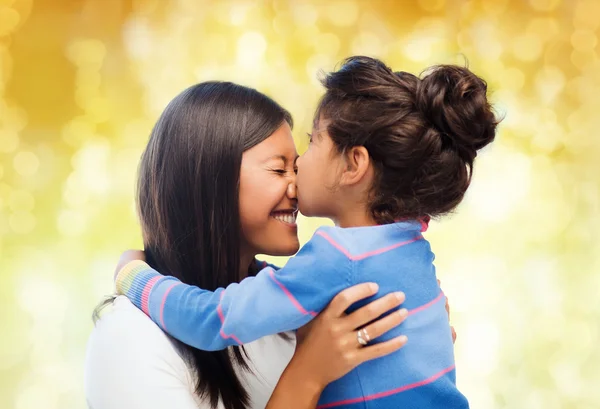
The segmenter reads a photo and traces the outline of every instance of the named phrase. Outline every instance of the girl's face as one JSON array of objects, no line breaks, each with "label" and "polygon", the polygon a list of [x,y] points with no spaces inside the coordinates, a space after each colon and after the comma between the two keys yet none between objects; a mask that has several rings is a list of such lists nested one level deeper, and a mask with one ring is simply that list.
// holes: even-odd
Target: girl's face
[{"label": "girl's face", "polygon": [[310,140],[308,149],[297,161],[298,165],[297,186],[300,211],[303,215],[311,217],[326,217],[335,219],[338,212],[339,198],[335,193],[339,190],[337,186],[343,165],[341,157],[327,131],[328,121],[322,118],[314,126],[311,134],[309,134]]},{"label": "girl's face", "polygon": [[243,153],[240,174],[239,199],[239,207],[242,230],[242,254],[250,255],[263,254],[279,256],[287,256],[296,253],[299,248],[296,220],[298,205],[296,190],[296,160],[298,156],[289,124],[285,121],[278,130],[265,140]]}]

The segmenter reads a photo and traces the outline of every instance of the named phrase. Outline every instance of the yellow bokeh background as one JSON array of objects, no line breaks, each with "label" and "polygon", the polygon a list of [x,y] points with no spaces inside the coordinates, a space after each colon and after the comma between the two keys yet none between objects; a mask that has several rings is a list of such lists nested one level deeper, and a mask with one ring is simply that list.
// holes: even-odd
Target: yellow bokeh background
[{"label": "yellow bokeh background", "polygon": [[[298,150],[304,151],[313,110],[322,90],[317,81],[318,70],[331,70],[343,58],[356,53],[382,57],[392,68],[416,73],[435,63],[464,63],[466,57],[472,70],[487,79],[497,111],[505,116],[495,143],[479,155],[472,187],[454,216],[433,223],[427,235],[435,251],[438,274],[452,305],[452,321],[458,332],[456,348],[459,386],[470,399],[472,408],[600,409],[600,241],[597,233],[600,228],[600,113],[600,0],[423,0],[413,1],[323,0],[224,1],[192,0],[0,0],[0,387],[0,408],[84,408],[83,367],[86,340],[92,328],[91,312],[101,297],[111,292],[113,269],[121,251],[141,244],[134,206],[134,183],[138,160],[154,122],[168,101],[188,85],[205,80],[225,79],[251,86],[272,96],[294,115]],[[322,221],[302,219],[300,227],[303,242]]]}]

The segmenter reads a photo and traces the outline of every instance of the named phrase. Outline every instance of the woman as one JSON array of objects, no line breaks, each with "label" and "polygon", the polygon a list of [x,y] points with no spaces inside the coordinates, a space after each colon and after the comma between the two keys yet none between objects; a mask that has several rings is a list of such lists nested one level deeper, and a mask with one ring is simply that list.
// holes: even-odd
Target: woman
[{"label": "woman", "polygon": [[[154,268],[178,278],[186,283],[213,290],[240,280],[258,270],[256,254],[293,255],[299,248],[296,223],[297,201],[295,186],[295,161],[298,156],[291,135],[292,117],[271,99],[252,89],[229,83],[207,82],[188,88],[172,101],[158,120],[139,165],[138,202],[147,262]],[[323,387],[363,362],[391,353],[403,345],[401,337],[362,349],[356,340],[356,328],[362,327],[402,302],[393,295],[386,296],[347,316],[343,313],[349,306],[376,293],[376,288],[364,283],[339,294],[311,326],[301,331],[296,349],[291,334],[269,336],[239,348],[215,352],[202,351],[173,341],[125,298],[119,296],[97,322],[88,345],[85,384],[88,406],[95,409],[116,408],[264,408],[314,408]],[[377,336],[401,323],[400,315],[393,314],[370,325],[371,336]]]}]

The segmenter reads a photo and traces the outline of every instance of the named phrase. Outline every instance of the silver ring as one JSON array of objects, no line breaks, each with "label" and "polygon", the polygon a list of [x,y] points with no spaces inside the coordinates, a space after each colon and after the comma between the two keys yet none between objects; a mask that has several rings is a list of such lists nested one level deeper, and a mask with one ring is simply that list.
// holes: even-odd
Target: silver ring
[{"label": "silver ring", "polygon": [[362,330],[357,331],[357,339],[358,343],[362,346],[366,346],[368,343],[369,338],[368,335],[364,329],[360,329]]},{"label": "silver ring", "polygon": [[370,340],[371,340],[369,335],[366,330],[366,328],[363,328],[362,331],[364,339],[368,342],[370,342]]}]

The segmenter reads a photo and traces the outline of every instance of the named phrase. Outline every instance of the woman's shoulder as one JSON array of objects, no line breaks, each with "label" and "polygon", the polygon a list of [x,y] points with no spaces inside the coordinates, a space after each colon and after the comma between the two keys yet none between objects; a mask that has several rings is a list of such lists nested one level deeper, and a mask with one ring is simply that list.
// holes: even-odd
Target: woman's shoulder
[{"label": "woman's shoulder", "polygon": [[128,346],[136,346],[136,350],[148,354],[152,351],[152,355],[172,355],[179,356],[175,346],[168,336],[146,315],[131,303],[126,296],[118,296],[112,302],[101,309],[90,338],[91,346],[109,349],[113,352],[117,352]]},{"label": "woman's shoulder", "polygon": [[[88,342],[85,370],[85,388],[89,406],[98,409],[118,407],[144,408],[175,407],[183,409],[209,407],[194,392],[196,378],[182,356],[185,352],[148,317],[125,297],[119,296],[102,310]],[[271,335],[245,345],[251,372],[242,371],[243,379],[252,399],[252,408],[265,407],[268,400],[280,376],[293,354],[295,347],[294,333],[288,333],[287,338],[276,335]]]},{"label": "woman's shoulder", "polygon": [[149,318],[125,297],[120,296],[102,310],[88,341],[85,365],[85,382],[86,396],[90,405],[95,408],[109,408],[118,402],[128,402],[135,407],[146,403],[143,399],[153,399],[157,405],[161,399],[174,399],[181,402],[181,407],[197,407],[198,402],[193,394],[194,382],[189,369],[173,341]]},{"label": "woman's shoulder", "polygon": [[[136,353],[142,353],[146,356],[152,355],[175,357],[183,363],[182,352],[177,343],[170,337],[144,313],[139,309],[125,296],[118,296],[108,305],[100,311],[99,318],[96,322],[89,341],[89,348],[98,347],[114,352],[123,351],[127,347],[134,346]],[[284,337],[277,335],[269,336],[245,345],[258,356],[273,354],[261,353],[274,348],[276,352],[285,355],[294,350],[295,342],[294,332],[290,332]]]}]

